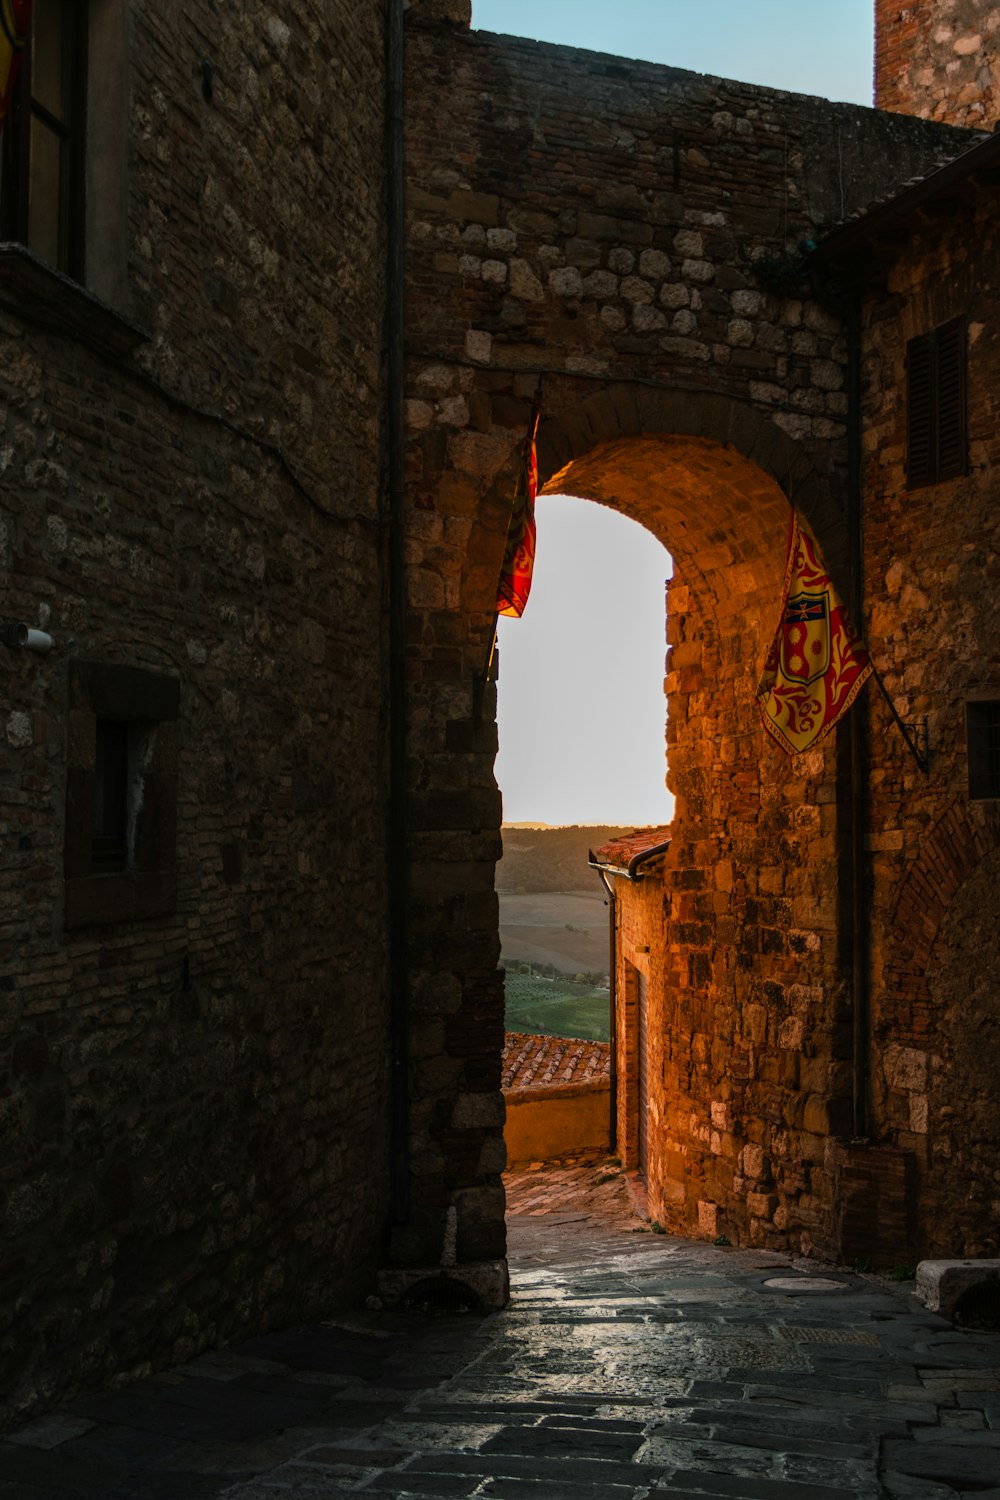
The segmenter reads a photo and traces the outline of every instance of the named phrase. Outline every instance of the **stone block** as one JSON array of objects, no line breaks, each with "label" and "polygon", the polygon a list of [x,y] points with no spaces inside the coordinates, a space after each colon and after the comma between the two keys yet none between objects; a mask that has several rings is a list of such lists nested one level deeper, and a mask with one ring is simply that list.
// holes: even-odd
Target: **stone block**
[{"label": "stone block", "polygon": [[965,1292],[973,1288],[988,1285],[1000,1287],[1000,1259],[924,1260],[917,1265],[915,1294],[928,1309],[950,1319],[953,1315],[956,1304]]},{"label": "stone block", "polygon": [[459,1290],[466,1288],[473,1292],[480,1304],[488,1310],[502,1310],[510,1300],[510,1285],[506,1260],[498,1259],[481,1262],[469,1262],[450,1266],[432,1265],[403,1267],[383,1267],[378,1274],[378,1288],[380,1296],[390,1305],[397,1303],[416,1286],[423,1282],[435,1284],[443,1280]]}]

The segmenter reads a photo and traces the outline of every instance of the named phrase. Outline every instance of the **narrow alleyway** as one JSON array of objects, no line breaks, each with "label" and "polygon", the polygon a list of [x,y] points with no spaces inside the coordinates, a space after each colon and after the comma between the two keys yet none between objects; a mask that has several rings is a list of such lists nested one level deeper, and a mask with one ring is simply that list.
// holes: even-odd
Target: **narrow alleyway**
[{"label": "narrow alleyway", "polygon": [[759,1252],[683,1242],[658,1233],[633,1215],[624,1179],[611,1165],[595,1161],[512,1173],[508,1182],[514,1302],[506,1313],[482,1318],[365,1311],[334,1323],[271,1335],[104,1395],[84,1398],[0,1442],[0,1500],[195,1500],[218,1496],[249,1500],[486,1496],[512,1500],[573,1500],[582,1493],[617,1500],[657,1496],[732,1497],[736,1500],[940,1500],[951,1496],[1000,1497],[1000,1336],[961,1332],[917,1306],[906,1285]]}]

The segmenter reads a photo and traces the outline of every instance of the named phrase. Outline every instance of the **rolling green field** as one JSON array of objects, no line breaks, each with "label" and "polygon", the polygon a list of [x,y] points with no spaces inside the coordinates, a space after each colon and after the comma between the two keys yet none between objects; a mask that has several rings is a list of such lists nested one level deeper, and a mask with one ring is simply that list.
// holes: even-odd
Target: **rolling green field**
[{"label": "rolling green field", "polygon": [[609,1041],[609,993],[607,989],[598,989],[587,983],[579,983],[559,977],[553,979],[508,972],[505,984],[507,1030],[532,1034]]}]

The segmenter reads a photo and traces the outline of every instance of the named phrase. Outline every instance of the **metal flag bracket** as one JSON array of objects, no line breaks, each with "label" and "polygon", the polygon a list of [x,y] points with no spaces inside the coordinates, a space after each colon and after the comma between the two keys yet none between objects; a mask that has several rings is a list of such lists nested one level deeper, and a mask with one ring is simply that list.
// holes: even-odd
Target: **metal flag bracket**
[{"label": "metal flag bracket", "polygon": [[890,710],[892,716],[917,764],[924,775],[929,774],[930,751],[929,746],[929,731],[927,715],[908,724],[901,718],[877,669],[872,663],[872,674]]}]

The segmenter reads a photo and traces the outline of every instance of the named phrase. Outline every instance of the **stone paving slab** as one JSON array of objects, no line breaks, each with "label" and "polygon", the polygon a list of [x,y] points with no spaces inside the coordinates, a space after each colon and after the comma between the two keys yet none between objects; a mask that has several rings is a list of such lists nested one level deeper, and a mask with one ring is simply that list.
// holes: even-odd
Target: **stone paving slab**
[{"label": "stone paving slab", "polygon": [[[655,1234],[632,1213],[624,1178],[603,1162],[571,1162],[510,1177],[513,1305],[497,1315],[431,1318],[381,1311],[267,1335],[114,1391],[86,1396],[0,1440],[0,1500],[342,1500],[440,1500],[473,1495],[505,1500],[646,1500],[650,1496],[762,1500],[1000,1500],[1000,1336],[959,1331],[917,1305],[906,1287],[773,1254],[694,1244]],[[817,1277],[835,1283],[834,1289],[808,1290]]]}]

